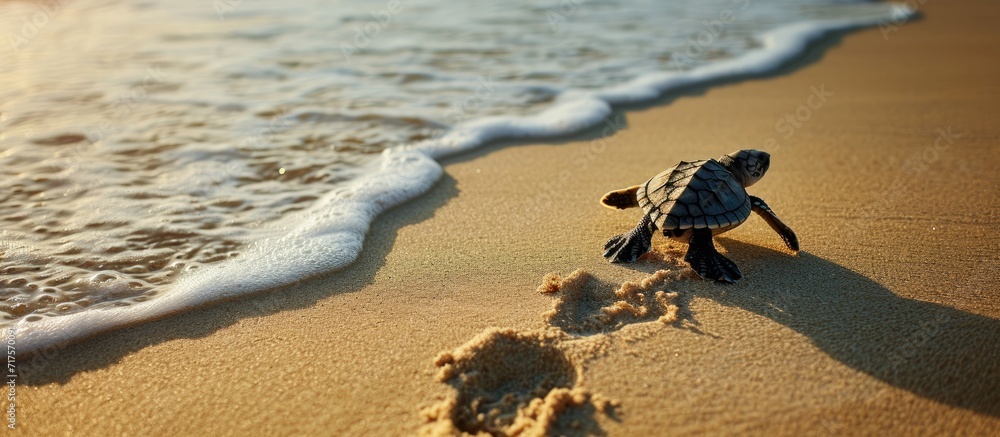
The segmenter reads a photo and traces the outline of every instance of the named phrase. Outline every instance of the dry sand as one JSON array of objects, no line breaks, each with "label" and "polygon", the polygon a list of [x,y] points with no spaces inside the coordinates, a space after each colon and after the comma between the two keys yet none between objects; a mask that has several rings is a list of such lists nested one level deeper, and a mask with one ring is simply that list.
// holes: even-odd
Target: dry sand
[{"label": "dry sand", "polygon": [[[408,435],[458,428],[624,435],[700,433],[835,434],[988,434],[1000,428],[1000,276],[998,269],[1000,130],[1000,2],[928,0],[921,8],[927,15],[893,30],[870,29],[831,39],[791,68],[771,77],[694,89],[618,113],[622,128],[603,140],[600,128],[569,140],[492,147],[448,161],[445,176],[427,196],[393,210],[374,224],[359,262],[344,271],[249,299],[220,305],[100,337],[22,364],[32,372],[19,382],[18,427],[35,435],[237,434]],[[746,274],[740,284],[723,286],[691,278],[690,271],[674,264],[685,245],[661,241],[654,259],[628,266],[610,265],[600,257],[605,239],[634,226],[638,213],[603,209],[596,201],[607,191],[640,182],[680,159],[712,157],[744,147],[766,148],[773,155],[770,173],[749,191],[765,199],[799,235],[803,251],[794,257],[759,217],[717,241]],[[792,131],[775,124],[789,113],[803,118]],[[662,268],[673,271],[643,285],[638,282]],[[811,96],[816,88],[832,93],[821,102]],[[614,293],[626,281],[636,282],[629,291]],[[939,140],[942,130],[959,136]]]}]

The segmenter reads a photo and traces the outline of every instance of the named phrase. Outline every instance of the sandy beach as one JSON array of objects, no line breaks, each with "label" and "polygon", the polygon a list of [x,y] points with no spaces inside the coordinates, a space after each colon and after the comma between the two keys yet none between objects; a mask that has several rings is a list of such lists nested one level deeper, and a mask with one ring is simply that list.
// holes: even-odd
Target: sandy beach
[{"label": "sandy beach", "polygon": [[[643,106],[620,108],[604,125],[568,139],[494,145],[445,161],[445,175],[427,195],[393,209],[374,222],[359,260],[345,270],[252,298],[220,304],[49,351],[24,363],[18,389],[18,428],[32,435],[405,435],[487,431],[515,433],[638,435],[688,434],[989,435],[1000,429],[1000,242],[999,172],[1000,68],[1000,4],[984,0],[928,1],[921,5],[922,18],[827,38],[796,63],[770,76],[689,89]],[[680,160],[716,157],[746,147],[771,152],[770,171],[749,193],[762,197],[798,234],[803,250],[793,255],[759,217],[718,239],[717,246],[740,266],[746,278],[731,287],[700,280],[681,262],[686,245],[659,238],[653,254],[633,265],[611,265],[601,257],[604,241],[635,226],[639,212],[608,210],[597,202],[605,192],[642,182]],[[476,397],[495,397],[498,416],[469,414]]]}]

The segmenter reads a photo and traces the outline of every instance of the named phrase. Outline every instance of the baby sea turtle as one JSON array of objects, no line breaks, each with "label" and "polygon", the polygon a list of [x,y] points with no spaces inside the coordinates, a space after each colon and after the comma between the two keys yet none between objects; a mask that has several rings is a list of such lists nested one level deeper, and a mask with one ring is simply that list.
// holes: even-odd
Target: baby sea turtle
[{"label": "baby sea turtle", "polygon": [[718,160],[683,161],[648,180],[644,184],[608,193],[600,200],[608,208],[621,209],[640,207],[646,212],[638,225],[630,232],[613,237],[606,242],[604,257],[613,262],[633,262],[651,249],[651,240],[655,229],[661,229],[666,237],[690,243],[685,259],[698,274],[705,278],[731,283],[741,278],[742,274],[733,262],[716,251],[712,236],[731,230],[746,221],[752,211],[756,212],[781,236],[788,248],[794,251],[800,250],[795,233],[775,215],[762,199],[748,194],[745,189],[758,181],[769,168],[769,153],[756,150],[741,150],[723,156]]}]

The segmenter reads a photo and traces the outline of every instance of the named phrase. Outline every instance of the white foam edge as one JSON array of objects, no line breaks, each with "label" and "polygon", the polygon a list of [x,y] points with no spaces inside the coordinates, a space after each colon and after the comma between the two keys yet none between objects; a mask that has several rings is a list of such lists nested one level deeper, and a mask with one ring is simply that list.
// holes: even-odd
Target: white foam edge
[{"label": "white foam edge", "polygon": [[549,109],[533,116],[500,116],[480,118],[457,125],[438,138],[385,150],[375,169],[345,186],[326,194],[310,207],[276,223],[273,236],[250,244],[233,260],[185,273],[167,290],[149,300],[122,307],[96,307],[65,315],[28,322],[23,317],[13,325],[18,354],[44,352],[109,331],[158,319],[206,305],[293,284],[300,280],[341,269],[353,263],[361,252],[365,236],[375,218],[388,209],[427,192],[442,175],[443,169],[436,160],[503,139],[544,138],[571,134],[598,124],[611,114],[611,105],[649,101],[678,88],[728,78],[758,75],[774,71],[805,52],[812,42],[832,32],[870,26],[887,21],[897,23],[914,15],[916,11],[904,5],[894,3],[888,16],[859,20],[818,20],[793,23],[762,34],[760,47],[733,58],[713,63],[688,71],[654,73],[596,91],[573,90],[562,93]]}]

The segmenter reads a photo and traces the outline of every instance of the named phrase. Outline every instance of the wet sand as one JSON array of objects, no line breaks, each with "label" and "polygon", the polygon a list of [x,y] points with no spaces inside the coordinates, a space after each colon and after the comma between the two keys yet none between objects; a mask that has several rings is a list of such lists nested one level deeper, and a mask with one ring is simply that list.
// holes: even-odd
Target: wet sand
[{"label": "wet sand", "polygon": [[[472,430],[624,435],[702,433],[802,434],[989,434],[1000,427],[1000,260],[999,172],[1000,68],[1000,5],[987,1],[927,2],[920,7],[926,16],[900,26],[863,30],[827,40],[796,64],[771,77],[691,89],[651,104],[620,110],[609,124],[569,139],[542,143],[497,145],[447,161],[445,176],[427,196],[394,209],[374,224],[359,261],[346,270],[260,296],[219,305],[107,335],[32,359],[18,385],[18,427],[35,435],[164,433],[397,435]],[[655,254],[634,265],[610,265],[600,256],[604,240],[635,225],[637,212],[602,209],[597,200],[608,191],[642,182],[678,160],[708,158],[749,146],[772,152],[770,172],[749,192],[762,198],[798,233],[803,251],[794,256],[758,217],[716,242],[741,267],[746,279],[730,287],[699,280],[677,262],[686,246],[658,239]],[[488,408],[477,418],[472,404],[478,396]]]}]

